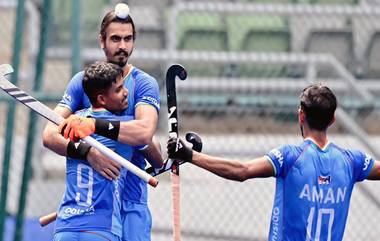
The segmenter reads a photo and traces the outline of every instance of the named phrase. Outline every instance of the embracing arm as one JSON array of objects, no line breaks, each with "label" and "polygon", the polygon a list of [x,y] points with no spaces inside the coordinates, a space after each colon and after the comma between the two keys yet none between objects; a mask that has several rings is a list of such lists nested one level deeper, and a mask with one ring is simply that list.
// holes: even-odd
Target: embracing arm
[{"label": "embracing arm", "polygon": [[[94,148],[90,148],[90,149],[87,155],[87,160],[93,168],[106,178],[110,180],[117,178],[119,174],[120,166],[102,154]],[[58,131],[58,126],[50,122],[48,122],[43,132],[43,145],[47,148],[62,156],[67,156],[67,150],[68,144],[70,140],[64,138]],[[63,117],[66,118],[71,115],[72,112],[67,107],[58,106],[53,110]]]},{"label": "embracing arm", "polygon": [[[58,133],[58,126],[51,122],[48,122],[45,127],[43,133],[42,137],[44,146],[49,149],[60,155],[65,156],[67,155],[67,145],[69,141],[69,140],[62,137],[63,136]],[[66,118],[72,114],[71,110],[65,107],[60,106],[56,106],[54,110],[57,114],[61,115],[64,118]]]},{"label": "embracing arm", "polygon": [[[78,138],[83,138],[92,134],[95,133],[120,142],[134,146],[143,145],[150,143],[154,134],[158,120],[158,115],[157,111],[153,106],[145,104],[141,104],[136,107],[135,114],[135,120],[123,121],[109,121],[95,118],[83,117],[76,115],[72,115],[59,125],[59,129],[63,134],[64,138],[69,138],[73,141],[77,141]],[[115,128],[110,128],[111,125]]]},{"label": "embracing arm", "polygon": [[141,145],[150,143],[155,132],[158,120],[158,115],[157,111],[153,106],[146,104],[141,104],[136,107],[135,112],[135,120],[124,122],[120,122],[120,128],[118,137],[118,141],[128,144],[133,145]]},{"label": "embracing arm", "polygon": [[161,152],[161,146],[158,140],[155,136],[153,136],[152,141],[145,149],[141,151],[146,159],[151,165],[151,166],[155,168],[159,168],[163,166],[164,165],[164,161]]}]

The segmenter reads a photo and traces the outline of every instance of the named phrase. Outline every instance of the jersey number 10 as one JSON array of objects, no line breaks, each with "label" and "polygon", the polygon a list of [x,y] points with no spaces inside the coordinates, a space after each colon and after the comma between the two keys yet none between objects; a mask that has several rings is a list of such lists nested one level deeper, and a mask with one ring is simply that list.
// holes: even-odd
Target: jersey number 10
[{"label": "jersey number 10", "polygon": [[[328,220],[327,241],[331,241],[331,235],[332,227],[334,220],[334,209],[322,208],[323,209],[318,209],[317,225],[316,227],[314,241],[320,241],[322,223],[322,219],[324,215],[328,215],[329,219]],[[305,241],[310,241],[311,239],[312,228],[313,224],[315,209],[313,206],[310,210],[307,222],[308,223],[307,228],[307,232]]]}]

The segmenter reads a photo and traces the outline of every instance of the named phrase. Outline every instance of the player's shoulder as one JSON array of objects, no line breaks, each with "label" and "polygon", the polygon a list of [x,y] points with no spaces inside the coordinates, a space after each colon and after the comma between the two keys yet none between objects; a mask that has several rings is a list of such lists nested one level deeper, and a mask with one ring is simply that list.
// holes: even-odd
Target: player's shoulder
[{"label": "player's shoulder", "polygon": [[148,82],[155,83],[157,82],[155,78],[149,74],[142,70],[134,66],[131,73],[133,78],[137,80],[142,80]]},{"label": "player's shoulder", "polygon": [[349,158],[349,159],[354,160],[358,158],[359,157],[363,157],[367,155],[367,154],[360,150],[356,149],[348,149],[340,147],[335,145],[336,149],[337,149]]},{"label": "player's shoulder", "polygon": [[350,161],[351,162],[361,165],[362,162],[369,163],[369,161],[373,159],[371,155],[361,150],[355,149],[353,149],[343,148],[336,145],[333,145],[334,148],[344,155],[345,159]]},{"label": "player's shoulder", "polygon": [[80,82],[81,85],[83,80],[84,75],[84,71],[79,71],[81,72],[78,72],[74,75],[70,81],[73,82]]},{"label": "player's shoulder", "polygon": [[302,145],[285,144],[283,145],[282,145],[269,151],[268,156],[280,160],[291,160],[295,159],[302,153],[303,149],[304,149]]},{"label": "player's shoulder", "polygon": [[308,147],[308,143],[304,142],[303,142],[299,144],[285,144],[279,147],[279,149],[283,150],[281,151],[287,153],[296,154],[296,155],[301,153]]}]

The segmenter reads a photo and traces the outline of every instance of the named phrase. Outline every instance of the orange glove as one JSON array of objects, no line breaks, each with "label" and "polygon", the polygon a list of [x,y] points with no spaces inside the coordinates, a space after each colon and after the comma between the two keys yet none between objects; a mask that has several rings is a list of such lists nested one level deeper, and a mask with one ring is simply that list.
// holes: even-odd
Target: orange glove
[{"label": "orange glove", "polygon": [[58,131],[67,139],[69,138],[70,140],[75,142],[79,140],[81,138],[83,138],[92,134],[95,132],[95,119],[91,118],[87,118],[76,115],[71,115],[63,122],[59,125],[59,127]]}]

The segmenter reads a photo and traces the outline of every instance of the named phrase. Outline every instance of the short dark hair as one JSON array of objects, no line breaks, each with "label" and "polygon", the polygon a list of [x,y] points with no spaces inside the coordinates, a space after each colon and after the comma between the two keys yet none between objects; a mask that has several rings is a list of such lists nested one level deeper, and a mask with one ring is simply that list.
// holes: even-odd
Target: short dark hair
[{"label": "short dark hair", "polygon": [[115,84],[119,76],[122,76],[123,72],[122,68],[118,65],[111,63],[103,61],[99,61],[89,65],[85,70],[82,84],[84,91],[89,98],[92,105],[96,104],[98,95],[106,93],[111,87],[114,82]]},{"label": "short dark hair", "polygon": [[337,107],[337,100],[334,94],[328,87],[321,84],[314,84],[305,88],[302,92],[300,96],[300,102],[301,108],[304,112],[306,116],[306,120],[310,128],[313,129],[323,131],[321,130],[326,130],[333,119],[335,111]]},{"label": "short dark hair", "polygon": [[104,39],[106,38],[106,30],[109,25],[113,22],[121,23],[125,23],[125,24],[129,23],[132,25],[133,35],[133,40],[135,40],[136,36],[136,32],[134,22],[132,18],[128,13],[128,15],[125,19],[121,18],[117,17],[117,16],[114,10],[112,10],[105,15],[101,23],[100,32],[101,37]]}]

